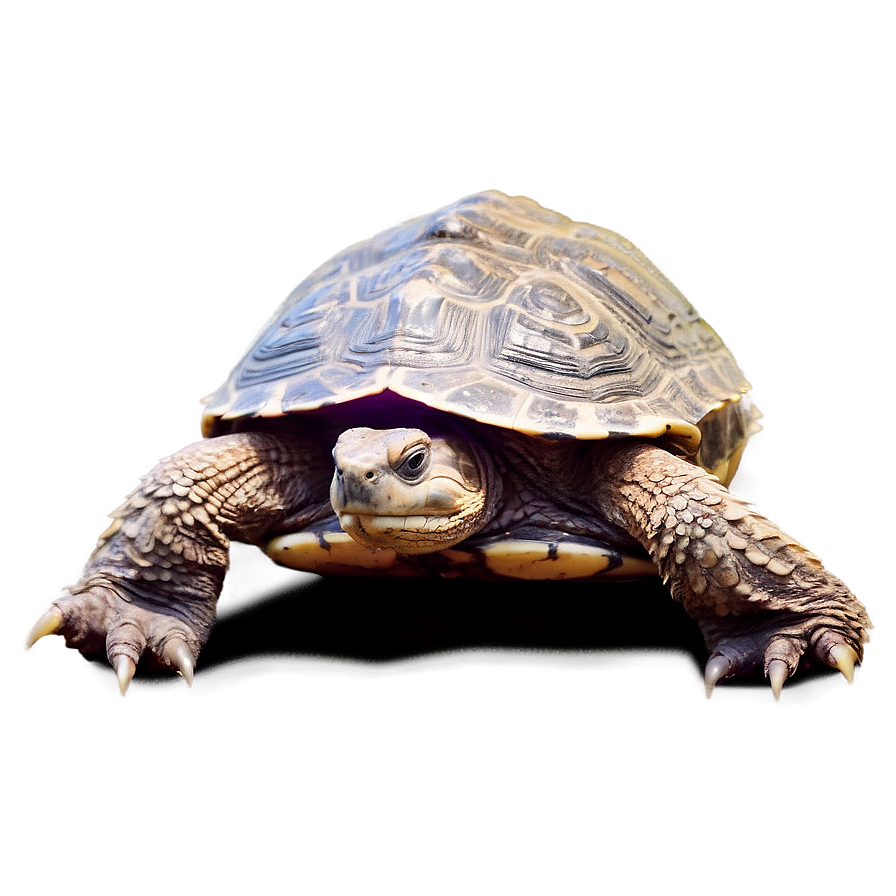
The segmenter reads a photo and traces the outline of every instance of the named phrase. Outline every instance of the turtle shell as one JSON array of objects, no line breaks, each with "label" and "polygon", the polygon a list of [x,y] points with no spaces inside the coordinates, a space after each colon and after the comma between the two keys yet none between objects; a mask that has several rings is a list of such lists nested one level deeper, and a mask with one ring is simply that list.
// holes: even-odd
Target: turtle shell
[{"label": "turtle shell", "polygon": [[228,430],[234,420],[304,412],[388,391],[449,413],[533,435],[595,439],[626,435],[669,438],[693,452],[701,437],[697,425],[712,411],[740,398],[750,387],[728,349],[687,300],[632,243],[610,231],[573,221],[526,198],[487,192],[465,198],[434,213],[404,223],[345,250],[313,272],[283,302],[221,388],[207,400],[202,426],[207,436]]}]

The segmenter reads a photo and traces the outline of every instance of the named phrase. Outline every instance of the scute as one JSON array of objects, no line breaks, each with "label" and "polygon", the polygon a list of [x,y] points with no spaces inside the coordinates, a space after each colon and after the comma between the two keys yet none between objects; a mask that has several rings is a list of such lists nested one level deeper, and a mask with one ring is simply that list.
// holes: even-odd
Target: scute
[{"label": "scute", "polygon": [[723,342],[680,293],[631,243],[611,231],[573,222],[526,199],[488,191],[386,231],[335,256],[299,285],[279,308],[223,386],[208,400],[202,425],[207,436],[226,430],[231,419],[294,413],[390,391],[447,412],[527,433],[593,439],[619,435],[666,436],[693,450],[701,438],[697,424],[709,413],[738,398],[750,388]]}]

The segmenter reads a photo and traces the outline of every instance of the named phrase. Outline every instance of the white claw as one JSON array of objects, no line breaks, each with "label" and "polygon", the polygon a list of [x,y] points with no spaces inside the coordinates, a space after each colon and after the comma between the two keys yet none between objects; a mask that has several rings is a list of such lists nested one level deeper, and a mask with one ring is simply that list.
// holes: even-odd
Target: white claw
[{"label": "white claw", "polygon": [[775,659],[770,662],[768,669],[767,674],[775,699],[779,700],[784,683],[789,676],[790,672],[789,668],[786,662],[780,659]]},{"label": "white claw", "polygon": [[26,647],[30,648],[40,639],[45,636],[57,633],[63,625],[63,618],[61,610],[55,605],[49,608],[38,620],[32,628],[26,640]]},{"label": "white claw", "polygon": [[164,658],[178,669],[180,673],[190,688],[193,682],[193,662],[192,655],[186,643],[182,640],[178,638],[174,638],[167,643],[163,652]]},{"label": "white claw", "polygon": [[729,660],[723,656],[715,656],[710,659],[706,666],[704,679],[707,698],[711,697],[712,692],[716,684],[721,680],[727,676],[730,671],[731,665]]},{"label": "white claw", "polygon": [[842,673],[849,683],[853,683],[856,660],[857,659],[855,651],[848,645],[844,643],[838,643],[830,649],[829,656],[830,663]]},{"label": "white claw", "polygon": [[133,661],[127,656],[123,654],[118,654],[113,659],[112,664],[118,679],[120,692],[123,697],[126,694],[129,684],[135,673],[136,667]]}]

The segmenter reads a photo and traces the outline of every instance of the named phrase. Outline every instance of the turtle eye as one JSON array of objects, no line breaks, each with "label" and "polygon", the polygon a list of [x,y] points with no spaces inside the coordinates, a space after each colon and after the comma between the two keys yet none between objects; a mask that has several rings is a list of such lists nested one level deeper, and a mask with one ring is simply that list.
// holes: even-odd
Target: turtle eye
[{"label": "turtle eye", "polygon": [[418,445],[409,452],[401,461],[395,471],[404,479],[411,482],[418,480],[425,472],[428,466],[429,452],[426,446]]}]

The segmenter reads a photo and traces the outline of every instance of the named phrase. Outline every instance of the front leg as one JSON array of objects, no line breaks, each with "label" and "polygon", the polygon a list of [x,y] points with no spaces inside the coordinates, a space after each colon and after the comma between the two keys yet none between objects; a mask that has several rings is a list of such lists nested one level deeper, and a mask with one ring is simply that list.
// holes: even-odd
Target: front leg
[{"label": "front leg", "polygon": [[113,522],[101,537],[79,580],[51,605],[32,630],[29,646],[42,636],[55,633],[65,636],[66,644],[90,655],[105,651],[124,693],[145,650],[166,666],[177,669],[191,683],[195,661],[210,632],[229,559],[230,539],[254,543],[289,520],[301,526],[303,515],[312,518],[325,500],[329,476],[327,453],[314,446],[259,433],[239,433],[198,442],[159,462],[112,515]]},{"label": "front leg", "polygon": [[652,444],[633,443],[607,450],[597,461],[595,485],[599,507],[606,517],[636,538],[650,554],[673,595],[699,623],[710,654],[706,669],[707,694],[720,679],[763,670],[778,697],[783,683],[803,661],[816,660],[841,670],[850,681],[871,625],[864,607],[840,580],[827,571],[813,554],[722,486],[714,476]]}]

